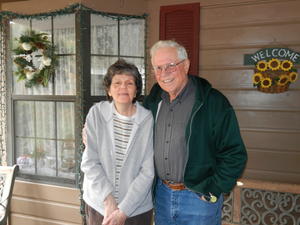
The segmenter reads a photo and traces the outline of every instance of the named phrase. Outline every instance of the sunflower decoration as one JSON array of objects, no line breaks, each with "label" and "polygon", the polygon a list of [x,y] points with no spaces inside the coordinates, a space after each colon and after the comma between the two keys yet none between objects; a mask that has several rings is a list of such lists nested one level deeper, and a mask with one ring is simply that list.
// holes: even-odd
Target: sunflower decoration
[{"label": "sunflower decoration", "polygon": [[264,60],[262,60],[258,62],[256,66],[257,70],[260,71],[266,71],[268,68],[268,63]]},{"label": "sunflower decoration", "polygon": [[293,67],[293,63],[292,62],[288,60],[284,60],[284,62],[283,60],[280,66],[280,68],[284,71],[288,71]]},{"label": "sunflower decoration", "polygon": [[267,88],[271,87],[272,83],[272,79],[268,77],[266,77],[262,79],[261,82],[261,87],[263,88]]},{"label": "sunflower decoration", "polygon": [[275,58],[268,60],[261,60],[257,62],[252,79],[253,85],[260,91],[268,93],[280,93],[288,90],[289,85],[297,80],[298,76],[297,69],[293,67],[295,65],[291,61],[286,59],[282,60]]},{"label": "sunflower decoration", "polygon": [[277,80],[277,85],[281,86],[285,86],[289,81],[290,80],[288,75],[282,74],[284,75],[280,75],[278,81]]},{"label": "sunflower decoration", "polygon": [[268,67],[273,71],[275,71],[279,69],[281,64],[279,59],[274,58],[272,59],[268,62]]},{"label": "sunflower decoration", "polygon": [[17,39],[18,45],[13,51],[15,54],[13,62],[17,65],[17,69],[14,74],[18,77],[18,81],[25,80],[25,87],[32,87],[38,85],[47,86],[50,79],[54,75],[55,67],[57,63],[57,60],[54,54],[54,47],[50,41],[47,33],[39,33],[35,31],[31,30],[27,31]]},{"label": "sunflower decoration", "polygon": [[252,78],[252,80],[254,85],[258,85],[261,81],[263,77],[264,76],[260,73],[255,73]]},{"label": "sunflower decoration", "polygon": [[290,74],[289,72],[289,78],[290,82],[295,82],[297,80],[298,76],[299,75],[295,72],[291,72]]}]

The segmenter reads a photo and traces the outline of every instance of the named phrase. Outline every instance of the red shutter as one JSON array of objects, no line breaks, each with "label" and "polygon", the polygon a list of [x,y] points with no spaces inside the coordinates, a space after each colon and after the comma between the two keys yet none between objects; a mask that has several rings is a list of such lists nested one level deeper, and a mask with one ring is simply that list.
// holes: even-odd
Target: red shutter
[{"label": "red shutter", "polygon": [[199,18],[200,10],[200,3],[193,3],[191,4],[174,5],[166,6],[161,6],[160,11],[160,40],[174,40],[184,46],[187,50],[191,65],[189,73],[194,75],[198,75],[199,65],[199,38],[200,16]]}]

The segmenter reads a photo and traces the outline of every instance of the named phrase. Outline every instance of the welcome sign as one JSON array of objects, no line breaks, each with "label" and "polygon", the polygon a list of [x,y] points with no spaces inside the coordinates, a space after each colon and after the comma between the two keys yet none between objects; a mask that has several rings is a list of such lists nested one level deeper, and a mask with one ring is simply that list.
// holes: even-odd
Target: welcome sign
[{"label": "welcome sign", "polygon": [[284,59],[289,60],[295,64],[299,64],[300,62],[300,53],[294,51],[288,48],[266,48],[258,51],[253,54],[245,54],[244,57],[244,65],[254,65],[258,62],[262,60],[267,60],[267,61],[273,58],[281,59],[284,60]]},{"label": "welcome sign", "polygon": [[297,69],[293,66],[300,63],[300,53],[294,51],[288,48],[265,48],[258,51],[253,54],[244,54],[244,65],[254,65],[254,72],[252,76],[252,80],[253,86],[257,88],[259,91],[267,93],[279,93],[284,92],[288,90],[290,84],[295,82],[298,77]]}]

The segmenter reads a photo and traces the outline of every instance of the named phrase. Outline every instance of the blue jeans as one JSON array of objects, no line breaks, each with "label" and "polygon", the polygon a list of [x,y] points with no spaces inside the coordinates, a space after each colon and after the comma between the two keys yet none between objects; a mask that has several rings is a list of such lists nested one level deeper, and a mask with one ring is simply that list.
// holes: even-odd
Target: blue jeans
[{"label": "blue jeans", "polygon": [[199,195],[189,190],[183,190],[177,191],[173,190],[168,187],[159,179],[158,179],[155,192],[155,206],[154,204],[155,212],[155,225],[221,225],[221,219],[223,200],[223,195],[221,195],[216,203],[211,203],[200,199]]}]

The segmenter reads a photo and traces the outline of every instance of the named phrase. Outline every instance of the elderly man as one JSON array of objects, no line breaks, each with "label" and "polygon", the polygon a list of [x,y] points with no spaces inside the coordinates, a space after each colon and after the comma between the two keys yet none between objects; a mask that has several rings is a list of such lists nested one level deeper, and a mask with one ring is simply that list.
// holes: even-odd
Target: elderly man
[{"label": "elderly man", "polygon": [[152,87],[150,94],[145,98],[144,106],[151,110],[155,119],[154,142],[154,155],[156,172],[155,193],[155,225],[220,225],[223,200],[223,193],[229,193],[244,170],[247,159],[247,153],[241,137],[237,120],[233,109],[226,97],[214,88],[205,79],[188,75],[190,63],[185,48],[174,41],[158,41],[151,49],[151,60],[157,84]]}]

